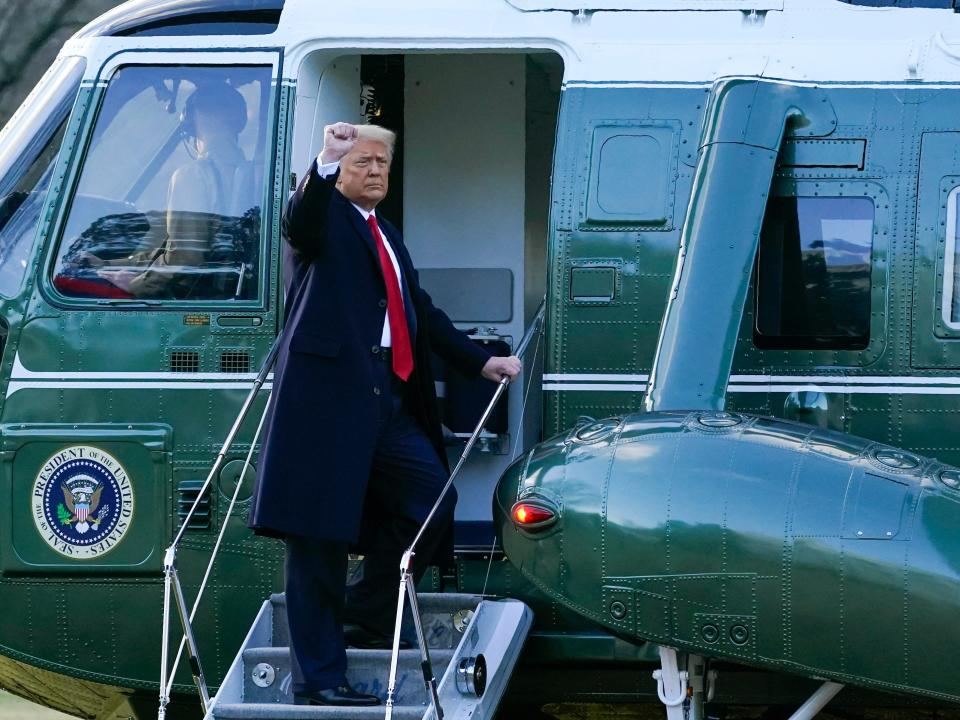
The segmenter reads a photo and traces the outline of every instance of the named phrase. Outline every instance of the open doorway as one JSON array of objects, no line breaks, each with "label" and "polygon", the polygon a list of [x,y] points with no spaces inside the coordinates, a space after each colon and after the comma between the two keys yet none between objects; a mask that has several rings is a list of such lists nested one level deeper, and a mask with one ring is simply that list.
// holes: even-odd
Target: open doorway
[{"label": "open doorway", "polygon": [[[399,227],[420,274],[421,285],[458,326],[489,349],[508,353],[518,344],[546,292],[550,179],[563,71],[562,59],[550,52],[522,52],[370,54],[333,56],[326,51],[307,58],[299,78],[292,168],[301,173],[322,147],[323,126],[339,120],[378,123],[398,133],[398,145],[391,170],[390,192],[377,211]],[[540,375],[545,347],[533,342],[526,357],[524,374],[491,422],[474,455],[458,479],[457,540],[459,552],[489,551],[492,543],[491,500],[494,486],[508,464],[541,436]],[[438,393],[448,430],[450,461],[459,457],[465,439],[486,403],[484,393],[451,370],[437,367]]]}]

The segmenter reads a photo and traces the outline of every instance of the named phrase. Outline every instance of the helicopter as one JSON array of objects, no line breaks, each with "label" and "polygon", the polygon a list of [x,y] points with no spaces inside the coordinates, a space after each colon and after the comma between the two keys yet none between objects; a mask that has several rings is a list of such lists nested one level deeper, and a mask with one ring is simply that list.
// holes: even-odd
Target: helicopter
[{"label": "helicopter", "polygon": [[[495,353],[511,354],[546,299],[542,330],[527,348],[523,374],[482,429],[474,453],[458,478],[455,565],[428,574],[422,592],[512,599],[526,604],[534,619],[501,702],[554,715],[663,700],[669,717],[699,717],[724,706],[788,707],[816,695],[833,707],[956,713],[960,692],[950,662],[960,546],[952,532],[959,497],[960,325],[957,224],[960,188],[960,24],[952,0],[462,0],[359,0],[346,7],[306,0],[131,0],[77,32],[0,135],[0,460],[6,493],[0,535],[0,686],[55,709],[102,719],[155,716],[160,650],[176,652],[180,636],[166,638],[160,622],[166,547],[178,537],[178,570],[186,598],[206,594],[190,618],[206,680],[216,689],[239,667],[250,694],[268,687],[275,714],[284,712],[279,651],[243,665],[258,615],[282,584],[282,545],[245,529],[257,452],[255,423],[244,423],[205,492],[207,473],[284,325],[281,217],[286,199],[322,145],[323,127],[335,121],[375,122],[398,132],[390,193],[380,210],[403,230],[424,287],[465,333]],[[438,366],[439,390],[451,459],[461,451],[491,390]],[[170,714],[198,716],[190,667],[172,675]],[[265,409],[271,380],[266,375],[251,412]]]}]

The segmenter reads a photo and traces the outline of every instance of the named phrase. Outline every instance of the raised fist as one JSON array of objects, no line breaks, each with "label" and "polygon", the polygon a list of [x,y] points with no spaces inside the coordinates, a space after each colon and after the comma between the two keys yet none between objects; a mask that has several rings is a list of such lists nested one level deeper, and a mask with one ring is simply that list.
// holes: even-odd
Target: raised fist
[{"label": "raised fist", "polygon": [[357,127],[349,123],[343,122],[338,122],[324,127],[324,145],[319,157],[320,163],[325,164],[337,162],[353,148],[359,135]]}]

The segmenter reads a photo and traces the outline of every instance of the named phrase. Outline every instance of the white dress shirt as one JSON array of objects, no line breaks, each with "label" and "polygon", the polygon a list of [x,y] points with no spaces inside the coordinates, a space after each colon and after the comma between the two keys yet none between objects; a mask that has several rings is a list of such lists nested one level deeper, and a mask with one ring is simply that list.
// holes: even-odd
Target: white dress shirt
[{"label": "white dress shirt", "polygon": [[[402,299],[402,274],[393,249],[382,228],[377,221],[386,251],[393,265],[396,276],[401,286],[401,301]],[[389,317],[385,314],[380,347],[392,347],[392,340]],[[339,162],[321,164],[318,156],[317,161],[320,178],[326,178],[335,173],[339,167]],[[363,217],[364,221],[368,223],[368,219],[371,215],[376,218],[375,211],[367,211],[355,203],[351,203]]]}]

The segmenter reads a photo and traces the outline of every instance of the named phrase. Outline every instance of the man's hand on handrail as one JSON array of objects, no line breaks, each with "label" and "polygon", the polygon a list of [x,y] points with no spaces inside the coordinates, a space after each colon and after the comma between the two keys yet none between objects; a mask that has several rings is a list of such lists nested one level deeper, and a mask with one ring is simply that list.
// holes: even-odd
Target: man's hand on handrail
[{"label": "man's hand on handrail", "polygon": [[494,382],[500,382],[504,376],[508,377],[511,382],[515,380],[522,368],[522,364],[518,357],[514,356],[505,357],[495,356],[491,356],[484,366],[481,371],[482,376]]}]

